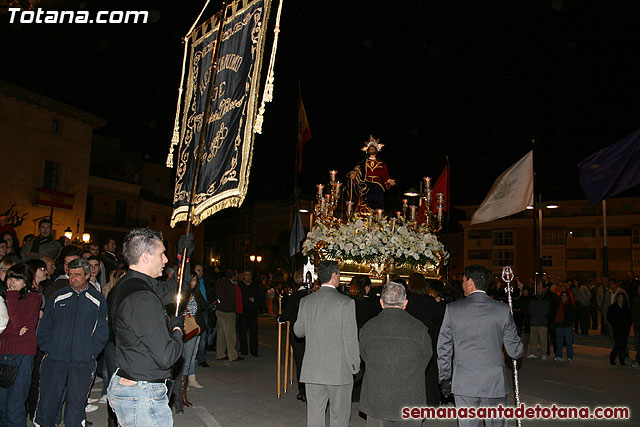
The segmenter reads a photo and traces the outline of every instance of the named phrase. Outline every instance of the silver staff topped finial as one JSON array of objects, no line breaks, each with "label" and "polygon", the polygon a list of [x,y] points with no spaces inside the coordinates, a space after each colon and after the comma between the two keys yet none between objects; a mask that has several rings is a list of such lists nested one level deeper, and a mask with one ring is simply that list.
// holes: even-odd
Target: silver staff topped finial
[{"label": "silver staff topped finial", "polygon": [[[513,288],[511,283],[515,277],[511,266],[504,266],[502,272],[502,279],[506,284],[505,291],[508,296],[508,303],[513,316],[513,309],[512,296]],[[517,362],[514,358],[512,361],[513,365],[515,401],[516,407],[520,407],[520,397],[519,380]],[[518,427],[521,427],[521,421],[519,418],[517,422]]]}]

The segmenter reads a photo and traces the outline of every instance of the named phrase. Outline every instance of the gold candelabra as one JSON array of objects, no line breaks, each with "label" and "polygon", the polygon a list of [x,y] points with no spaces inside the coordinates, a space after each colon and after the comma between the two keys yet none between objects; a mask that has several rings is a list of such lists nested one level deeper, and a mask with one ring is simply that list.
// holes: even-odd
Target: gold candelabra
[{"label": "gold candelabra", "polygon": [[[317,220],[333,224],[342,222],[339,218],[334,218],[334,211],[338,208],[342,190],[342,183],[336,180],[337,172],[336,170],[329,171],[330,179],[328,191],[325,195],[324,190],[325,186],[322,184],[316,184],[317,192],[317,202],[315,203],[314,210],[315,216]],[[351,211],[353,208],[353,204],[351,201]],[[349,202],[346,203],[349,209]]]},{"label": "gold candelabra", "polygon": [[[433,194],[430,177],[424,177],[422,184],[423,190],[419,196],[419,205],[410,204],[407,198],[402,199],[402,211],[395,211],[394,225],[401,221],[407,223],[415,230],[418,226],[418,213],[420,206],[424,205],[424,226],[428,232],[437,232],[442,229],[444,214],[444,193],[436,193],[436,213],[431,212]],[[337,170],[329,170],[330,180],[325,194],[325,185],[320,183],[316,185],[317,192],[314,207],[315,220],[322,222],[327,225],[339,225],[343,221],[333,215],[338,208],[342,190],[342,183],[336,180]],[[377,209],[367,218],[369,229],[375,223],[381,222],[384,217],[384,209]],[[348,222],[355,215],[355,203],[348,199],[345,203],[345,213]],[[418,196],[418,193],[406,193],[411,196]]]},{"label": "gold candelabra", "polygon": [[437,232],[442,229],[444,214],[444,193],[437,193],[436,196],[437,210],[435,215],[431,211],[433,192],[431,185],[431,177],[423,177],[423,192],[421,196],[420,202],[425,204],[424,214],[425,216],[425,225],[428,231],[433,232]]}]

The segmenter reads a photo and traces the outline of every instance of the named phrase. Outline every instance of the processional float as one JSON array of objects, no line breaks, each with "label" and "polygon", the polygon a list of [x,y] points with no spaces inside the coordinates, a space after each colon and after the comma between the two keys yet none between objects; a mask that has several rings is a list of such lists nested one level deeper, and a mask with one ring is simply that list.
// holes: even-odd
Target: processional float
[{"label": "processional float", "polygon": [[[336,180],[337,172],[333,170],[329,172],[330,179],[327,192],[324,184],[316,184],[317,193],[314,208],[315,221],[303,245],[303,254],[315,257],[316,262],[325,259],[337,260],[341,267],[341,278],[348,280],[356,274],[367,274],[381,282],[389,279],[390,273],[401,274],[416,271],[428,277],[442,280],[441,273],[442,266],[448,260],[448,254],[434,233],[441,231],[443,218],[444,194],[436,193],[437,209],[434,215],[429,208],[432,202],[431,178],[427,177],[423,178],[423,191],[420,195],[420,203],[425,205],[423,222],[419,223],[417,219],[418,206],[409,204],[407,199],[403,199],[402,211],[397,211],[393,218],[385,218],[383,209],[376,209],[372,215],[362,216],[355,213],[352,190],[342,215],[336,214],[343,189],[342,184]],[[514,277],[511,267],[504,267],[502,277],[505,282],[510,310],[513,316],[512,294],[513,290],[511,283]],[[512,360],[513,365],[515,400],[516,406],[520,406],[520,391],[517,360]],[[517,420],[517,424],[521,427],[521,420]]]},{"label": "processional float", "polygon": [[[341,281],[348,281],[356,275],[370,275],[373,283],[381,284],[392,274],[406,276],[414,271],[423,274],[429,278],[442,279],[442,269],[448,258],[448,254],[435,233],[441,230],[443,221],[444,194],[440,193],[436,195],[437,203],[436,214],[431,211],[432,201],[431,178],[427,177],[423,178],[424,190],[419,199],[419,205],[410,204],[408,199],[403,199],[402,211],[396,211],[392,217],[386,217],[384,209],[374,209],[370,215],[363,215],[356,212],[352,189],[347,194],[350,199],[341,204],[345,190],[342,183],[336,180],[337,171],[333,170],[329,172],[329,184],[316,184],[317,190],[313,225],[303,245],[303,254],[314,258],[315,262],[327,259],[337,261],[341,268]],[[424,221],[418,221],[418,211],[422,207],[424,211]]]}]

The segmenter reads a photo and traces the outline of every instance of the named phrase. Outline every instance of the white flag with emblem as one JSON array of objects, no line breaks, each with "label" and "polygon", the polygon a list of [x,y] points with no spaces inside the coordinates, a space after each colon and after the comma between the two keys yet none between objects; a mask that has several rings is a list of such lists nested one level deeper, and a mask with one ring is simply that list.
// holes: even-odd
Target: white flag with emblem
[{"label": "white flag with emblem", "polygon": [[475,224],[482,223],[505,217],[524,210],[529,206],[533,204],[533,151],[530,151],[521,159],[500,175],[493,185],[485,199],[472,217],[471,224]]}]

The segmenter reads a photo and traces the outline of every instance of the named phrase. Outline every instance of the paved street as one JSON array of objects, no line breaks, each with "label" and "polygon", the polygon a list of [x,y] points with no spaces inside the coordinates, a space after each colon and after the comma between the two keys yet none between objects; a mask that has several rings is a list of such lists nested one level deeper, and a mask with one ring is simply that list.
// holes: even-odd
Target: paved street
[{"label": "paved street", "polygon": [[[269,427],[305,426],[305,404],[296,400],[297,388],[293,388],[280,399],[276,399],[276,326],[274,320],[260,319],[260,358],[250,357],[241,362],[216,361],[214,353],[209,353],[210,368],[197,368],[198,381],[206,387],[201,390],[189,390],[188,395],[194,407],[185,409],[185,414],[174,416],[175,426]],[[608,365],[608,349],[602,347],[575,345],[576,354],[573,363],[524,359],[521,371],[521,390],[523,401],[528,404],[593,406],[627,406],[640,411],[640,369]],[[525,421],[522,425],[531,426],[601,426],[603,421],[566,422],[548,421]],[[99,410],[90,414],[88,418],[97,427],[106,426],[106,409],[102,404]],[[358,416],[358,404],[353,404],[351,426],[366,426],[366,421]],[[640,421],[633,418],[629,421],[612,421],[607,425],[638,425]],[[456,426],[456,421],[430,421],[425,425]],[[97,386],[91,397],[99,397],[99,390]]]}]

